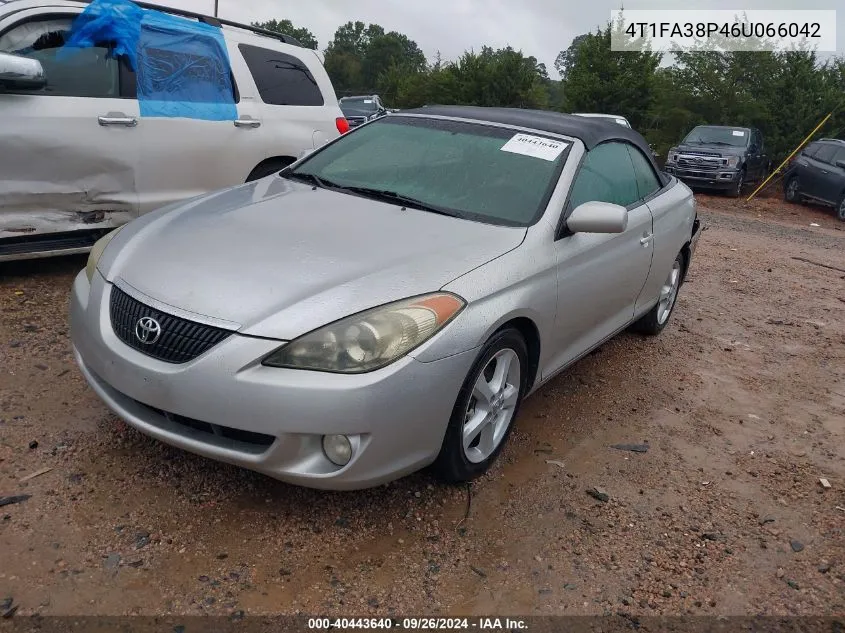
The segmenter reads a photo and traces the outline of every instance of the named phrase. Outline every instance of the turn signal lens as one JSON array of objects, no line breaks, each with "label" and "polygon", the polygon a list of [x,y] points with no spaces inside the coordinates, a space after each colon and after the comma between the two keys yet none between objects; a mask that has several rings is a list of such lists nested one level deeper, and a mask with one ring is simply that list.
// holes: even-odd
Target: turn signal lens
[{"label": "turn signal lens", "polygon": [[345,134],[350,130],[350,126],[346,118],[340,117],[336,119],[336,125],[338,130],[340,134]]}]

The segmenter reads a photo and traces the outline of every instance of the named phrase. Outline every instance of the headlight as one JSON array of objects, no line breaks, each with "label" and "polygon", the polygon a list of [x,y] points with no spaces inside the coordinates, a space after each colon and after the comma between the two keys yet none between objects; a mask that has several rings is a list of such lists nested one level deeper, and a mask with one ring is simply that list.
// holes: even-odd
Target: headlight
[{"label": "headlight", "polygon": [[466,302],[455,294],[435,293],[401,301],[376,308],[346,318],[307,334],[275,351],[262,362],[267,366],[350,374],[363,373],[381,368],[404,356],[437,333],[465,307]]},{"label": "headlight", "polygon": [[115,230],[110,232],[98,240],[93,246],[90,252],[86,267],[86,274],[89,282],[92,280],[98,263],[108,244],[123,227],[123,225]]},{"label": "headlight", "polygon": [[731,168],[735,168],[739,165],[740,159],[738,156],[732,156],[727,159],[727,166]]}]

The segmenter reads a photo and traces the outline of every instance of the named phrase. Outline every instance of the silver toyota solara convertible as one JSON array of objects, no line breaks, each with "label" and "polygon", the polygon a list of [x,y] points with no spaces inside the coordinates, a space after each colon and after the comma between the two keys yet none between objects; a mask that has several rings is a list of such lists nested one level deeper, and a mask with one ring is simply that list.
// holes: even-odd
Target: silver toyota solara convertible
[{"label": "silver toyota solara convertible", "polygon": [[646,334],[658,334],[669,321],[701,231],[691,190],[658,170],[642,136],[613,122],[538,111],[437,106],[380,118],[326,145],[277,174],[252,183],[203,196],[145,215],[99,240],[72,288],[71,327],[76,360],[90,385],[115,413],[145,434],[186,450],[316,489],[359,489],[381,484],[430,465],[448,482],[466,481],[486,471],[504,446],[524,397],[629,325]]}]

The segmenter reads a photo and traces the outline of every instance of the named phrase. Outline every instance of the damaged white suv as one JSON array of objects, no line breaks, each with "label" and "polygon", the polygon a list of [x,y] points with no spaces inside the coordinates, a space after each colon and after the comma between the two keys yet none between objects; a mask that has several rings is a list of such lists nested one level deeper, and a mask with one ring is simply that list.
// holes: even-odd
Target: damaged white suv
[{"label": "damaged white suv", "polygon": [[318,52],[303,47],[290,37],[249,26],[179,10],[123,0],[0,0],[0,261],[86,252],[100,236],[141,214],[212,191],[267,176],[349,129]]}]

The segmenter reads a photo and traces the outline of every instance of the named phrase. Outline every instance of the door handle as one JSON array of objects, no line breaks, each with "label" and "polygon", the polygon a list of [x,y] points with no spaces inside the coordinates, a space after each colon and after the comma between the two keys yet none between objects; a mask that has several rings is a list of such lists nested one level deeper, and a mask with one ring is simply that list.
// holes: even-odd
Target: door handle
[{"label": "door handle", "polygon": [[257,128],[261,126],[261,122],[259,120],[248,118],[243,118],[234,121],[234,125],[239,128]]},{"label": "door handle", "polygon": [[650,243],[654,236],[652,232],[648,234],[644,234],[643,238],[640,240],[640,244],[644,247],[647,247]]},{"label": "door handle", "polygon": [[826,170],[823,169],[822,168],[821,173],[826,175],[830,173]]},{"label": "door handle", "polygon": [[100,126],[115,126],[136,127],[138,123],[137,119],[135,117],[117,116],[101,116],[97,118]]}]

